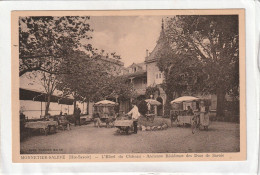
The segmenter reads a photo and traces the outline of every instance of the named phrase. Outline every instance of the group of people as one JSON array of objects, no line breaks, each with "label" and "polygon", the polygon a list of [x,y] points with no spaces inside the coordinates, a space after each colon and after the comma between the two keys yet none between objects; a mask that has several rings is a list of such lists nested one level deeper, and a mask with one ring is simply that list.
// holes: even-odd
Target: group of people
[{"label": "group of people", "polygon": [[[207,105],[206,107],[204,101],[202,101],[199,103],[198,112],[197,114],[194,114],[194,112],[190,106],[187,106],[187,111],[183,111],[185,112],[185,115],[190,116],[195,116],[191,119],[193,120],[197,120],[195,121],[200,124],[200,125],[204,127],[204,129],[208,129],[209,121],[209,117],[208,112],[209,114],[209,109]],[[174,111],[176,112],[172,115],[171,116],[171,125],[173,125],[173,123],[176,119],[177,121],[177,116],[181,114],[177,111]]]},{"label": "group of people", "polygon": [[[204,126],[204,130],[205,128],[206,130],[209,124],[209,116],[207,115],[208,111],[208,108],[205,106],[204,101],[201,101],[199,107],[198,112],[199,110],[199,115],[194,115],[194,112],[190,106],[187,106],[187,109],[186,114],[189,115],[193,115],[198,118],[197,120],[199,121],[202,126]],[[137,106],[136,102],[132,102],[132,109],[126,114],[129,116],[131,116],[131,118],[133,121],[133,123],[134,133],[137,134],[138,128],[137,129],[138,124],[138,120],[141,115]],[[79,125],[80,127],[80,117],[81,111],[77,104],[77,106],[74,111],[75,122],[75,126]],[[171,116],[171,121],[175,121],[178,114],[173,115],[175,116]],[[94,115],[94,119],[99,118],[98,116]],[[98,121],[96,120],[94,120],[95,126]]]},{"label": "group of people", "polygon": [[201,101],[199,107],[198,111],[199,113],[200,114],[196,115],[195,116],[194,113],[190,106],[188,106],[188,109],[187,114],[190,115],[194,115],[193,120],[195,120],[199,123],[201,123],[199,124],[205,128],[203,129],[208,129],[209,121],[209,116],[208,114],[209,110],[207,106],[206,107],[204,101]]}]

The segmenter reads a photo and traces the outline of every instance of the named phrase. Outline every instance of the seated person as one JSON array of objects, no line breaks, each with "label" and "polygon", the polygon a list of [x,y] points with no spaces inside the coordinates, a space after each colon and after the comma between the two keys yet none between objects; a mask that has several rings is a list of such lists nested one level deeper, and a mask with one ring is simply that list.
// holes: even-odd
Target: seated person
[{"label": "seated person", "polygon": [[193,111],[190,106],[186,107],[188,108],[187,113],[187,115],[194,115]]},{"label": "seated person", "polygon": [[58,120],[58,124],[61,126],[63,130],[64,130],[66,127],[68,131],[69,130],[72,128],[70,128],[70,124],[66,117],[67,116],[59,116]]}]

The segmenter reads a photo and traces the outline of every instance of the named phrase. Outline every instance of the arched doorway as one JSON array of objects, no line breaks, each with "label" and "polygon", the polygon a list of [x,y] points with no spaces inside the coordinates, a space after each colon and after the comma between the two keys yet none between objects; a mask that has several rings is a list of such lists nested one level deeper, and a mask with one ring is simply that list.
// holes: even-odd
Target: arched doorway
[{"label": "arched doorway", "polygon": [[158,116],[162,116],[163,114],[163,100],[160,96],[155,99],[161,103],[162,104],[157,107],[157,112]]}]

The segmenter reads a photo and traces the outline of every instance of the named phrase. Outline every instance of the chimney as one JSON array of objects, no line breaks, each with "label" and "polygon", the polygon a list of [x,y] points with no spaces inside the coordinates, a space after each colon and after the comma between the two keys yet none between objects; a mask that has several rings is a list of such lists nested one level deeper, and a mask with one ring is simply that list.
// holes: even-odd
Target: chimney
[{"label": "chimney", "polygon": [[147,48],[146,50],[146,57],[150,56],[149,55],[149,52]]}]

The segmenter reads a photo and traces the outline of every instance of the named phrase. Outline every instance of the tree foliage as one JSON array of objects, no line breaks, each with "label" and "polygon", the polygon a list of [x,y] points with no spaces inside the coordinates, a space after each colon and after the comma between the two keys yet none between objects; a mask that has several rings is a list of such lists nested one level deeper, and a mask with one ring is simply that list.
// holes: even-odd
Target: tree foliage
[{"label": "tree foliage", "polygon": [[104,68],[94,60],[82,51],[74,51],[69,55],[70,59],[65,59],[60,66],[60,69],[66,74],[60,74],[58,80],[59,82],[57,87],[60,90],[66,95],[72,94],[76,100],[79,100],[84,101],[85,98],[92,100],[95,96],[96,92],[102,87],[100,83],[105,84],[108,75]]},{"label": "tree foliage", "polygon": [[54,17],[50,16],[31,16],[27,17],[19,17],[19,75],[21,76],[27,72],[31,72],[37,70],[44,71],[50,73],[57,73],[53,72],[46,67],[51,62],[50,58],[62,59],[68,55],[70,51],[75,49],[84,48],[90,51],[92,50],[91,45],[87,44],[83,44],[83,40],[87,40],[90,39],[89,32],[92,31],[88,22],[90,17],[86,16],[85,17],[71,16]]},{"label": "tree foliage", "polygon": [[165,46],[160,51],[157,55],[159,59],[158,64],[159,69],[165,73],[165,79],[164,88],[167,94],[179,96],[184,92],[197,93],[210,93],[217,94],[218,99],[217,104],[217,116],[223,115],[223,107],[226,94],[238,95],[239,91],[239,57],[238,44],[239,40],[238,35],[238,15],[217,16],[213,15],[209,16],[193,16],[177,16],[168,20],[166,28]]},{"label": "tree foliage", "polygon": [[152,94],[153,95],[154,95],[156,91],[157,92],[160,92],[158,87],[148,86],[146,89],[145,95],[147,99],[150,99]]},{"label": "tree foliage", "polygon": [[140,114],[144,116],[145,116],[146,113],[147,115],[148,109],[147,102],[144,100],[142,100],[138,105],[138,109]]},{"label": "tree foliage", "polygon": [[[26,76],[31,80],[31,85],[39,85],[44,88],[45,94],[46,92],[46,96],[45,103],[46,101],[45,111],[45,115],[47,115],[49,111],[51,97],[56,89],[57,81],[57,75],[54,75],[56,74],[46,72],[46,71],[37,70],[32,72],[27,72]],[[47,64],[45,64],[45,68],[49,70],[51,72],[58,72],[60,63],[59,60],[55,59],[52,57],[49,58],[49,63]]]},{"label": "tree foliage", "polygon": [[109,82],[107,85],[109,85],[106,87],[107,91],[107,97],[118,97],[118,99],[123,100],[129,99],[135,96],[135,91],[132,84],[127,82],[128,79],[126,77],[120,76],[111,76]]},{"label": "tree foliage", "polygon": [[98,57],[90,57],[83,52],[79,51],[75,51],[70,55],[70,59],[66,59],[59,68],[64,72],[68,73],[59,75],[58,83],[57,88],[65,93],[63,94],[72,94],[76,100],[91,102],[90,101],[96,102],[108,98],[117,96],[119,98],[129,98],[133,91],[132,85],[126,84],[126,80],[122,77],[112,75],[110,70],[114,68],[102,60]]}]

